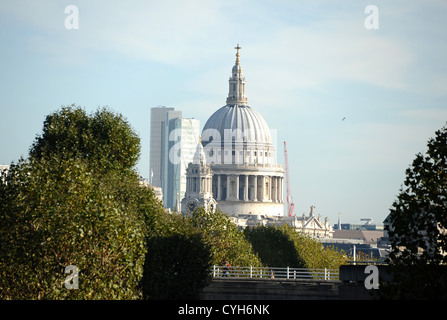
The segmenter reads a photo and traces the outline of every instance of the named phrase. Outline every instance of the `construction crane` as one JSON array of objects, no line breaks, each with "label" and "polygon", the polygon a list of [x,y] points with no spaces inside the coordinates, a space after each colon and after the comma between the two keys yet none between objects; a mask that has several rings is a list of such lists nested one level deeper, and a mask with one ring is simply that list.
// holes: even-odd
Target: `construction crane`
[{"label": "construction crane", "polygon": [[286,184],[287,198],[287,202],[288,216],[291,217],[292,217],[294,208],[293,198],[290,194],[290,180],[289,176],[288,159],[287,149],[286,145],[286,141],[284,141],[284,153],[285,157],[286,175]]}]

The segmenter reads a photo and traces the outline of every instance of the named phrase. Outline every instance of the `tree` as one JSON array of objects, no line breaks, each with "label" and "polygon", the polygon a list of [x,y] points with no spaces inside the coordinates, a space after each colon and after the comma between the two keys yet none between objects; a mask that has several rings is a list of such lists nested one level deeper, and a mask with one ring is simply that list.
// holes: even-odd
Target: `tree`
[{"label": "tree", "polygon": [[[43,134],[37,137],[30,150],[29,159],[19,159],[17,164],[13,163],[5,180],[0,179],[0,297],[4,299],[135,299],[141,297],[140,283],[146,251],[146,242],[150,229],[157,225],[156,218],[162,208],[151,189],[140,186],[138,177],[133,168],[138,158],[140,148],[139,139],[121,115],[116,115],[104,108],[89,116],[80,108],[71,106],[49,115],[44,122]],[[75,265],[79,271],[79,289],[66,290],[63,282],[67,277],[63,270],[70,265]]]},{"label": "tree", "polygon": [[247,238],[252,244],[256,253],[258,254],[263,264],[273,267],[283,267],[287,266],[291,267],[317,269],[324,268],[336,269],[345,262],[346,258],[344,255],[330,248],[326,248],[318,241],[302,233],[295,231],[290,225],[283,225],[278,227],[268,226],[269,227],[261,226],[245,229],[244,232]]},{"label": "tree", "polygon": [[400,298],[434,298],[447,297],[447,278],[445,268],[439,267],[447,262],[447,232],[447,126],[435,132],[435,137],[428,140],[426,156],[418,152],[411,166],[406,170],[406,178],[399,194],[393,204],[387,219],[389,223],[387,227],[392,247],[392,251],[389,256],[389,261],[394,280],[384,287],[383,294],[389,297]]},{"label": "tree", "polygon": [[275,267],[280,267],[287,266],[297,268],[305,268],[305,261],[299,256],[294,243],[287,234],[283,232],[280,228],[274,227],[258,226],[256,227],[244,229],[244,234],[253,247],[255,252],[258,254],[264,266]]},{"label": "tree", "polygon": [[[81,159],[59,159],[55,156],[50,159],[45,158],[19,161],[18,165],[13,165],[5,182],[0,184],[0,271],[0,296],[4,299],[135,299],[139,297],[138,284],[141,277],[145,254],[146,222],[146,211],[148,204],[154,197],[150,190],[140,187],[136,176],[123,177],[112,171],[107,177],[99,175]],[[63,272],[68,265],[75,265],[79,270],[79,290],[67,290],[64,286],[64,280],[69,276]]]},{"label": "tree", "polygon": [[98,109],[95,113],[89,115],[81,108],[74,105],[67,107],[63,107],[58,111],[47,116],[44,122],[42,135],[37,136],[29,151],[30,157],[40,159],[46,155],[51,156],[58,153],[59,157],[88,159],[89,163],[96,164],[96,169],[106,172],[112,169],[117,170],[130,170],[136,165],[140,154],[140,139],[122,115],[114,113],[106,107]]},{"label": "tree", "polygon": [[201,231],[206,242],[211,247],[212,265],[221,265],[225,259],[233,266],[262,266],[261,262],[256,254],[255,254],[251,245],[247,240],[242,232],[238,229],[237,225],[232,222],[229,217],[218,210],[212,211],[207,211],[203,208],[196,208],[193,212],[190,218],[193,225],[197,227]]},{"label": "tree", "polygon": [[143,278],[141,284],[144,299],[195,299],[199,298],[200,292],[210,282],[211,252],[209,245],[204,240],[202,233],[187,220],[176,214],[162,213],[157,220],[157,227],[151,230],[147,243],[147,252],[144,268]]}]

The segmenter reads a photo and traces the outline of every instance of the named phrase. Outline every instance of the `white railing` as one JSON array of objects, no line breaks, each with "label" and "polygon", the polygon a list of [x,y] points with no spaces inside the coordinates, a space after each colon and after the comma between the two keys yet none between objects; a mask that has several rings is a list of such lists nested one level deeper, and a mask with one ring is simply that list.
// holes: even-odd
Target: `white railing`
[{"label": "white railing", "polygon": [[326,269],[328,268],[320,269],[294,268],[286,267],[252,267],[254,266],[247,267],[231,266],[229,269],[224,266],[218,266],[214,265],[211,271],[213,278],[224,278],[228,277],[235,278],[235,277],[242,278],[277,279],[281,279],[298,280],[302,279],[325,280],[339,280],[339,269]]}]

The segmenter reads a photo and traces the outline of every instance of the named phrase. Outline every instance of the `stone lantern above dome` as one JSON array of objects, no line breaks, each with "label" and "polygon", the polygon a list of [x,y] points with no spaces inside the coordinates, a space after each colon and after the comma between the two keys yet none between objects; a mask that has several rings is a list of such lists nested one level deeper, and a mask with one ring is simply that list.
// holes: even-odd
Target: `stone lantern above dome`
[{"label": "stone lantern above dome", "polygon": [[247,99],[245,95],[245,79],[243,76],[243,70],[240,64],[240,57],[239,50],[242,48],[238,45],[234,48],[237,50],[236,57],[236,62],[232,70],[232,76],[229,80],[229,92],[227,100],[227,105],[247,105]]}]

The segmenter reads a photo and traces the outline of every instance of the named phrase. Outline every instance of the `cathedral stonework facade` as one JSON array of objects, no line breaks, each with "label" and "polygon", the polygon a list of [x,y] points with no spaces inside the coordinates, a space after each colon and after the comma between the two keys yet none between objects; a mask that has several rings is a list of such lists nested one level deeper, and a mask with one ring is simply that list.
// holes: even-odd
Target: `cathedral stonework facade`
[{"label": "cathedral stonework facade", "polygon": [[206,162],[206,158],[202,144],[199,142],[192,163],[189,163],[186,172],[186,189],[185,196],[182,200],[181,205],[183,215],[193,211],[197,207],[202,207],[206,210],[214,211],[217,206],[216,200],[213,198],[212,189],[212,184],[213,174],[211,168]]},{"label": "cathedral stonework facade", "polygon": [[[221,211],[231,216],[250,215],[282,216],[284,212],[283,189],[284,171],[282,165],[274,164],[274,148],[269,127],[261,115],[249,106],[245,94],[245,80],[240,62],[239,45],[237,45],[236,62],[232,70],[232,75],[229,80],[229,93],[225,105],[212,114],[203,128],[201,141],[206,159],[205,167],[209,167],[212,172],[211,184],[209,185],[211,193]],[[194,197],[191,190],[185,194],[184,203],[188,198],[190,202]],[[192,180],[192,173],[188,167],[189,176]],[[189,209],[182,206],[182,211],[185,212]],[[196,204],[201,201],[197,198]]]},{"label": "cathedral stonework facade", "polygon": [[[282,165],[275,163],[274,150],[271,131],[263,117],[256,111],[248,105],[245,93],[246,83],[240,61],[239,44],[236,48],[236,59],[229,82],[229,92],[225,105],[213,113],[206,122],[202,131],[201,141],[197,147],[193,162],[187,168],[187,185],[185,196],[182,201],[182,214],[186,214],[197,206],[201,206],[213,210],[217,208],[229,216],[241,227],[246,227],[253,223],[266,225],[287,223],[297,226],[297,221],[302,219],[284,216],[284,169]],[[304,229],[302,222],[299,229]],[[327,222],[320,225],[328,225]]]}]

